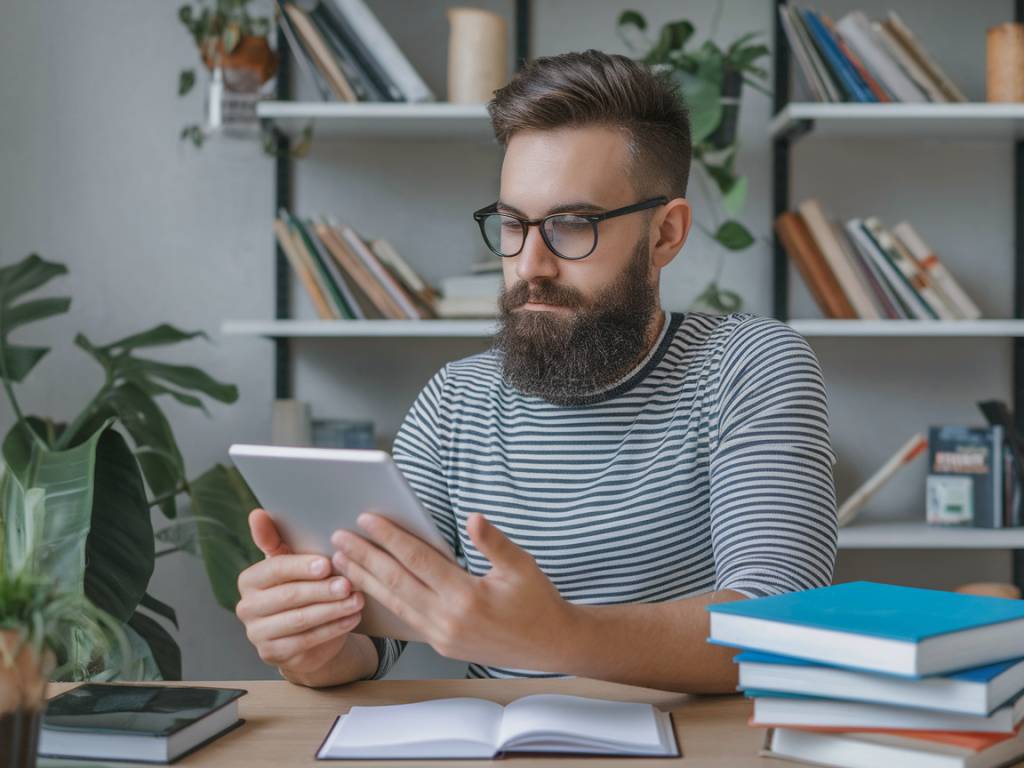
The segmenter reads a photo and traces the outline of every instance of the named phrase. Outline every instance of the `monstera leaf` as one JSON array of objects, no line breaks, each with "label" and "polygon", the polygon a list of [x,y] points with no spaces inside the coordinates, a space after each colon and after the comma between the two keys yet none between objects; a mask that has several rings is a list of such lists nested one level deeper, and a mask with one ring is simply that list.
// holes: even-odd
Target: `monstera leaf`
[{"label": "monstera leaf", "polygon": [[0,268],[0,376],[9,381],[21,382],[48,351],[48,347],[14,345],[6,339],[12,331],[24,324],[66,312],[70,304],[70,297],[54,297],[16,302],[26,294],[40,287],[56,276],[64,274],[68,271],[64,265],[46,261],[33,254],[16,264]]}]

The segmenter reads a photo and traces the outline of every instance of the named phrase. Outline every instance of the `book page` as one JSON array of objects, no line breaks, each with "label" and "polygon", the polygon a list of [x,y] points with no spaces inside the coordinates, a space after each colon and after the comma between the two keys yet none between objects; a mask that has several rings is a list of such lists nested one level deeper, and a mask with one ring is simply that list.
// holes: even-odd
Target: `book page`
[{"label": "book page", "polygon": [[646,703],[622,702],[565,695],[539,694],[518,699],[506,706],[498,737],[498,747],[520,747],[527,750],[533,744],[542,745],[545,750],[554,748],[551,743],[595,747],[608,746],[626,752],[659,750],[663,747],[654,707]]},{"label": "book page", "polygon": [[397,705],[369,706],[353,706],[330,735],[322,751],[323,758],[364,752],[384,756],[408,753],[408,745],[424,745],[423,749],[416,749],[413,753],[427,757],[433,754],[452,757],[455,753],[444,745],[470,742],[487,745],[487,754],[494,752],[502,715],[502,706],[489,701],[468,696]]}]

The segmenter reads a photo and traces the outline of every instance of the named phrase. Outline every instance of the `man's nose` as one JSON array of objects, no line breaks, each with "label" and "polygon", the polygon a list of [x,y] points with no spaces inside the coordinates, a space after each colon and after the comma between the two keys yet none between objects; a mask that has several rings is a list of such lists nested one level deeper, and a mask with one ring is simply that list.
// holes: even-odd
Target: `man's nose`
[{"label": "man's nose", "polygon": [[530,227],[521,251],[516,258],[516,274],[520,279],[529,283],[539,279],[552,279],[558,275],[559,267],[559,258],[549,249],[542,236],[539,227]]}]

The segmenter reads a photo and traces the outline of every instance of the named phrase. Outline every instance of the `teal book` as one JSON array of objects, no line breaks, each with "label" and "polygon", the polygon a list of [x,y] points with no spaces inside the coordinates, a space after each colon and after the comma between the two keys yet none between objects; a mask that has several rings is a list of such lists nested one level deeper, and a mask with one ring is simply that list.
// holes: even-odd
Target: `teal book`
[{"label": "teal book", "polygon": [[861,581],[755,599],[710,605],[710,642],[852,668],[915,677],[940,674],[1024,656],[1024,601]]}]

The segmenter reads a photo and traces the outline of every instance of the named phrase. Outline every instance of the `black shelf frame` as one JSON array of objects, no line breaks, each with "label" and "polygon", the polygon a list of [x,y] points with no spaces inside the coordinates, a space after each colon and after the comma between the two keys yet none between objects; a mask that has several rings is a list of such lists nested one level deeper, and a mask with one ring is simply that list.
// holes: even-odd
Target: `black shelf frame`
[{"label": "black shelf frame", "polygon": [[[1014,180],[1013,187],[1014,235],[1013,318],[1024,318],[1024,178],[1024,140],[1017,139],[1014,143]],[[797,121],[787,130],[772,139],[773,182],[772,189],[773,222],[790,207],[791,148],[794,142],[814,129],[814,120],[805,119]],[[788,0],[776,0],[776,11],[774,19],[774,85],[773,106],[776,116],[790,103],[791,58],[788,45],[778,12],[778,6],[784,5]],[[773,315],[783,321],[789,321],[789,263],[785,250],[773,227]],[[1012,406],[1016,430],[1024,432],[1024,338],[1014,337],[1012,341]],[[1024,592],[1024,549],[1012,549],[1012,581]],[[1014,21],[1024,22],[1024,0],[1014,0]]]},{"label": "black shelf frame", "polygon": [[[291,209],[294,189],[294,160],[290,154],[291,138],[273,125],[275,152],[274,217],[282,207]],[[294,387],[293,351],[290,337],[276,336],[274,340],[274,398],[279,399],[293,397]],[[292,310],[291,303],[292,278],[291,268],[283,251],[275,239],[275,280],[274,284],[275,320],[290,319]],[[529,60],[532,16],[531,0],[514,0],[514,40],[515,66],[517,72]],[[276,100],[285,101],[292,99],[291,71],[292,65],[283,31],[278,27],[276,39],[277,50],[281,52],[275,94]]]}]

